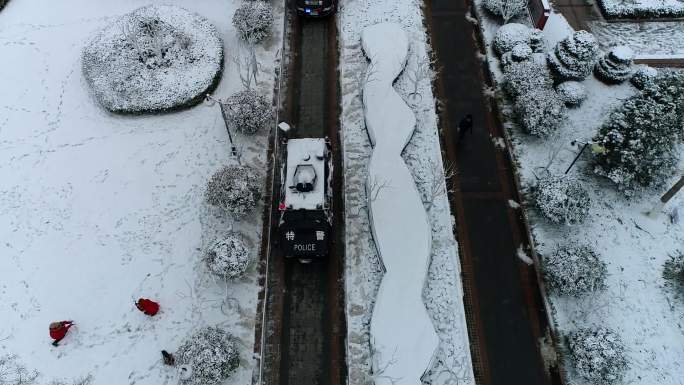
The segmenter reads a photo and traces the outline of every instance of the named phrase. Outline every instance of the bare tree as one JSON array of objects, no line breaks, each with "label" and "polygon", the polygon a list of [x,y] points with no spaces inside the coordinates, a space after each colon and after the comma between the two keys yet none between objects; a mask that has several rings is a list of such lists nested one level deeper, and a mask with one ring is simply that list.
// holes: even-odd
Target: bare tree
[{"label": "bare tree", "polygon": [[500,0],[500,7],[501,15],[504,21],[504,25],[508,23],[510,19],[521,13],[527,6],[527,0]]},{"label": "bare tree", "polygon": [[443,166],[439,163],[429,159],[428,163],[429,165],[427,173],[418,177],[420,183],[423,187],[424,193],[423,203],[428,205],[428,211],[433,205],[435,200],[440,197],[445,195],[451,191],[448,186],[450,180],[455,174],[455,165],[452,163],[448,163]]},{"label": "bare tree", "polygon": [[241,43],[237,52],[233,57],[232,60],[236,66],[239,76],[244,88],[248,90],[252,88],[252,80],[256,86],[258,82],[257,76],[259,68],[258,61],[256,57],[256,51],[254,43]]},{"label": "bare tree", "polygon": [[391,384],[396,384],[401,378],[392,377],[385,374],[387,370],[398,362],[398,360],[396,357],[397,349],[395,348],[390,359],[381,366],[379,362],[380,358],[380,353],[374,349],[375,344],[371,342],[370,349],[370,353],[373,364],[374,369],[372,375],[373,382],[376,382],[376,380],[381,379],[389,380]]},{"label": "bare tree", "polygon": [[407,72],[407,75],[412,85],[412,92],[408,95],[411,97],[416,97],[421,94],[419,94],[418,89],[421,82],[425,80],[430,78],[431,74],[430,68],[431,62],[423,55],[417,55],[417,54],[413,56],[414,64],[411,71]]}]

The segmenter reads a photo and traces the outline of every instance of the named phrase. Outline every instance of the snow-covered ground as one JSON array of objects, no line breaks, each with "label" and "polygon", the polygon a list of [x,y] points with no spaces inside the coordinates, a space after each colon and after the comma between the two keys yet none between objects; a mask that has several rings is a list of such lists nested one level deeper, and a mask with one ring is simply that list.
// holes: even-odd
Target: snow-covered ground
[{"label": "snow-covered ground", "polygon": [[607,50],[611,47],[618,45],[629,45],[634,51],[637,58],[647,58],[653,56],[661,58],[684,58],[684,21],[650,22],[610,22],[598,21],[588,21],[590,30],[596,37],[602,49]]},{"label": "snow-covered ground", "polygon": [[[348,335],[347,358],[349,384],[372,384],[374,375],[371,371],[371,345],[369,336],[371,315],[383,273],[382,264],[371,235],[366,189],[367,168],[372,149],[365,126],[361,92],[368,64],[361,48],[361,32],[364,27],[382,22],[392,22],[401,25],[411,43],[407,66],[395,84],[395,89],[413,110],[417,121],[416,129],[402,156],[417,183],[418,191],[422,196],[432,230],[432,250],[428,276],[423,292],[423,298],[440,341],[436,356],[424,379],[427,384],[474,384],[462,298],[460,278],[460,265],[453,233],[453,223],[445,190],[434,100],[431,90],[427,38],[423,23],[422,0],[342,0],[340,4],[338,19],[340,35],[340,82],[342,93],[342,113],[341,120],[344,151],[346,228],[346,307]],[[386,188],[391,190],[391,185],[382,180],[369,183],[370,195]],[[415,91],[412,79],[417,79],[417,93],[409,95]],[[375,377],[380,377],[384,374],[376,372]],[[390,41],[394,36],[385,36]]]},{"label": "snow-covered ground", "polygon": [[[81,50],[94,33],[119,16],[149,3],[142,0],[101,1],[69,0],[46,3],[40,0],[10,1],[0,13],[0,85],[0,236],[2,249],[0,287],[0,355],[17,354],[17,362],[41,374],[37,382],[44,385],[57,378],[71,379],[91,374],[96,385],[177,383],[176,371],[162,365],[160,349],[174,351],[188,334],[205,325],[219,325],[239,337],[241,366],[227,384],[251,383],[253,364],[254,321],[258,287],[254,265],[245,278],[226,285],[216,281],[200,262],[202,250],[231,227],[231,220],[205,203],[204,187],[210,175],[221,166],[236,161],[229,157],[228,137],[217,106],[200,105],[185,111],[161,115],[119,116],[104,111],[91,94],[81,71]],[[224,42],[226,58],[223,78],[214,95],[223,99],[243,87],[232,59],[237,53],[237,38],[230,20],[240,1],[212,0],[195,1],[167,0],[208,18],[217,28]],[[282,22],[275,21],[274,37],[258,46],[259,89],[271,99],[276,52],[281,48]],[[248,137],[235,136],[242,144],[243,162],[265,171],[267,132]],[[262,216],[253,214],[232,228],[245,232],[257,260]],[[77,323],[59,347],[50,346],[48,323],[67,318]],[[143,295],[161,302],[161,313],[150,319],[135,309],[132,302]],[[277,20],[283,19],[282,1],[274,0]]]},{"label": "snow-covered ground", "polygon": [[[663,290],[662,267],[669,254],[684,247],[684,224],[671,224],[666,214],[652,220],[644,215],[664,191],[649,191],[629,201],[606,180],[593,175],[589,164],[590,156],[586,153],[571,171],[589,191],[591,202],[589,216],[581,225],[569,226],[553,225],[538,214],[528,196],[525,209],[531,224],[537,252],[542,257],[550,253],[558,244],[568,241],[579,241],[590,244],[599,252],[608,269],[607,289],[581,300],[549,296],[554,320],[560,333],[565,334],[581,328],[603,326],[615,330],[625,343],[629,369],[621,383],[645,385],[680,385],[684,369],[684,304],[676,302],[668,292]],[[637,91],[628,83],[610,87],[590,76],[583,82],[588,94],[587,100],[578,108],[568,110],[568,119],[559,129],[557,134],[545,139],[534,138],[522,133],[515,123],[509,120],[505,123],[521,183],[525,189],[533,186],[546,169],[552,173],[563,173],[577,153],[579,147],[571,145],[572,140],[586,141],[593,137],[611,110]],[[480,26],[485,38],[490,69],[499,84],[502,78],[499,63],[490,44],[499,23],[478,10]],[[562,15],[553,13],[543,32],[548,48],[572,32]],[[566,362],[570,383],[584,385],[585,381],[579,378],[573,370],[570,362]],[[684,197],[680,193],[665,209],[670,210],[675,207],[684,208]],[[505,99],[500,98],[502,110],[509,117],[510,107]],[[680,176],[674,176],[666,183],[669,188]],[[598,34],[599,43],[604,47],[606,43]],[[684,162],[680,162],[680,169],[684,169]],[[630,43],[628,38],[621,43]]]}]

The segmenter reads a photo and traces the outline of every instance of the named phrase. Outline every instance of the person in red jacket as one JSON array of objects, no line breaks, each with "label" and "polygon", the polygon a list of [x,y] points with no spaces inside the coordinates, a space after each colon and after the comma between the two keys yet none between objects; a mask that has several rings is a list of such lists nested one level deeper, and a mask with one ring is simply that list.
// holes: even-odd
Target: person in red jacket
[{"label": "person in red jacket", "polygon": [[160,307],[158,303],[148,299],[140,298],[135,304],[137,308],[145,314],[149,316],[155,316],[158,312]]},{"label": "person in red jacket", "polygon": [[49,332],[50,336],[54,341],[51,343],[55,346],[58,346],[59,342],[65,337],[70,327],[74,325],[73,321],[60,321],[58,322],[54,322],[50,323],[49,328]]}]

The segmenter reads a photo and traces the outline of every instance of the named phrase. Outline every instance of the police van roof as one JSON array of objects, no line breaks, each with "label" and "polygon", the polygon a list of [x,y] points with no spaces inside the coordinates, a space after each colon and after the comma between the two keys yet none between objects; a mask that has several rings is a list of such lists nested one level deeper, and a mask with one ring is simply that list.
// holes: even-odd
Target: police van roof
[{"label": "police van roof", "polygon": [[[287,165],[285,179],[285,205],[287,209],[296,209],[314,210],[322,208],[325,200],[325,166],[326,146],[325,139],[321,138],[306,138],[304,139],[290,139],[287,143]],[[297,170],[297,166],[312,166],[316,176],[313,185],[313,190],[306,192],[298,191],[296,187],[295,174]],[[306,167],[301,169],[308,171],[312,167]]]}]

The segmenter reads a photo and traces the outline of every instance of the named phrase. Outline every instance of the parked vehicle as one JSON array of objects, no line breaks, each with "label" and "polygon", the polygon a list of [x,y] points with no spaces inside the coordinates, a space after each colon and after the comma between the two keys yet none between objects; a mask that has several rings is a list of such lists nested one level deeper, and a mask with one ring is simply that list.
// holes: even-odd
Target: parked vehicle
[{"label": "parked vehicle", "polygon": [[296,5],[297,11],[300,15],[304,16],[313,17],[323,17],[331,15],[335,13],[337,8],[337,0],[297,0]]},{"label": "parked vehicle", "polygon": [[281,185],[279,209],[280,213],[279,229],[281,247],[286,257],[295,257],[304,262],[309,262],[317,258],[327,257],[332,220],[331,205],[332,201],[331,192],[332,171],[330,145],[328,139],[318,138],[305,138],[303,139],[290,139],[286,143],[281,172]]}]

